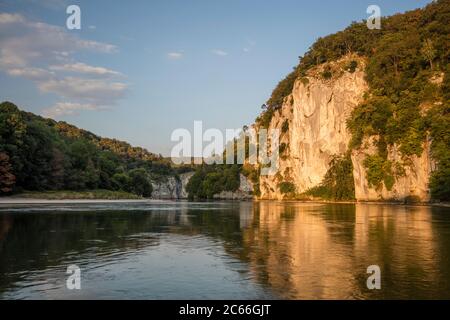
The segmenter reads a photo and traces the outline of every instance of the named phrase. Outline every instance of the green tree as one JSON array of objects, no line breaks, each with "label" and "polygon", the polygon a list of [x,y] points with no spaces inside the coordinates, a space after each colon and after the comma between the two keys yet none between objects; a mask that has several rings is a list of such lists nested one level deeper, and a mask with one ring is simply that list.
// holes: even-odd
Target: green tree
[{"label": "green tree", "polygon": [[434,47],[433,43],[431,39],[426,39],[423,44],[421,49],[421,53],[426,60],[430,64],[430,68],[433,69],[433,60],[435,59],[436,55],[436,51]]},{"label": "green tree", "polygon": [[12,171],[12,165],[11,167],[9,156],[4,152],[0,152],[0,194],[4,194],[12,192],[15,184],[16,179]]},{"label": "green tree", "polygon": [[141,168],[136,168],[138,169],[134,169],[129,172],[130,182],[130,191],[140,196],[149,197],[150,197],[153,190],[150,181],[149,177],[145,169]]}]

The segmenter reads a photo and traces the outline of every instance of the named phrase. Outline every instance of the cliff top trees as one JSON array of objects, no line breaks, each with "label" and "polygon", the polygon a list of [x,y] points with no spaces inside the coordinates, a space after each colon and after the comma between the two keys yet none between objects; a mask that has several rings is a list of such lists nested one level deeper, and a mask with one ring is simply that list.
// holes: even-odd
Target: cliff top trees
[{"label": "cliff top trees", "polygon": [[[269,126],[274,108],[278,108],[283,99],[291,93],[295,80],[305,76],[310,69],[326,62],[334,61],[351,52],[364,57],[367,62],[366,70],[366,79],[370,87],[364,101],[353,111],[348,123],[352,136],[351,148],[359,148],[364,138],[374,136],[378,148],[377,161],[368,161],[366,168],[373,181],[381,181],[388,187],[396,173],[389,174],[386,179],[379,179],[379,168],[391,168],[388,159],[387,147],[396,145],[402,156],[401,163],[407,165],[413,156],[420,156],[423,151],[423,145],[427,136],[433,141],[431,145],[433,157],[438,164],[430,185],[433,197],[440,199],[450,199],[449,157],[450,149],[450,132],[444,128],[450,128],[450,89],[450,23],[450,0],[437,0],[423,8],[381,19],[383,27],[379,30],[369,30],[364,22],[354,23],[342,31],[317,40],[300,60],[294,71],[278,84],[268,101],[269,108],[260,115],[257,121],[260,125]],[[443,81],[431,81],[432,78],[444,74]],[[351,72],[351,67],[345,71]]]}]

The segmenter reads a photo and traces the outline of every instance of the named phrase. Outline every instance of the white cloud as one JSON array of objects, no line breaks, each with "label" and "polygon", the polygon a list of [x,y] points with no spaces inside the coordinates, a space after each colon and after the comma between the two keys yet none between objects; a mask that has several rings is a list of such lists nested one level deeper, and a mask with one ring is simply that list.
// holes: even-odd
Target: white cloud
[{"label": "white cloud", "polygon": [[44,69],[40,68],[28,67],[24,67],[26,68],[14,68],[7,70],[8,75],[23,77],[32,80],[43,80],[48,79],[54,76],[54,73]]},{"label": "white cloud", "polygon": [[119,98],[123,97],[127,88],[127,84],[119,82],[109,82],[98,79],[90,79],[71,77],[67,77],[62,79],[52,79],[38,83],[38,88],[43,92],[54,93],[65,98],[76,99],[87,101],[101,105],[106,105],[111,104]]},{"label": "white cloud", "polygon": [[175,60],[180,59],[183,57],[183,53],[181,52],[170,52],[167,54],[168,58]]},{"label": "white cloud", "polygon": [[[60,101],[53,106],[43,111],[48,116],[55,116],[69,115],[83,110],[87,111],[103,109],[113,105],[126,94],[128,84],[111,80],[111,77],[122,75],[118,72],[104,67],[94,66],[84,63],[75,61],[75,54],[81,51],[85,51],[104,54],[110,54],[117,51],[117,46],[105,43],[83,39],[75,34],[68,32],[65,28],[41,22],[32,21],[19,14],[0,13],[0,70],[11,76],[20,77],[33,81],[41,92],[55,94]],[[67,73],[78,73],[77,77],[68,76]]]},{"label": "white cloud", "polygon": [[228,54],[228,53],[222,50],[219,49],[215,49],[211,51],[214,54],[220,56],[227,56]]},{"label": "white cloud", "polygon": [[30,21],[20,14],[0,13],[0,68],[11,67],[20,67],[43,61],[50,62],[61,59],[61,55],[57,53],[65,52],[70,54],[66,58],[73,52],[83,50],[104,53],[112,53],[117,51],[117,47],[110,44],[89,40],[82,39],[76,35],[68,33],[65,28],[48,24],[47,23]]},{"label": "white cloud", "polygon": [[58,118],[65,115],[72,115],[77,114],[81,111],[92,111],[104,109],[104,107],[93,105],[95,104],[85,104],[66,102],[60,102],[51,107],[47,108],[43,110],[42,115],[45,117]]},{"label": "white cloud", "polygon": [[53,65],[49,67],[49,69],[54,71],[71,72],[83,74],[100,75],[98,76],[111,75],[122,75],[119,72],[102,67],[99,67],[88,65],[84,63],[79,62],[77,63],[68,64],[60,65]]},{"label": "white cloud", "polygon": [[5,24],[20,23],[24,23],[25,21],[24,17],[22,15],[18,14],[0,13],[0,24],[4,25]]}]

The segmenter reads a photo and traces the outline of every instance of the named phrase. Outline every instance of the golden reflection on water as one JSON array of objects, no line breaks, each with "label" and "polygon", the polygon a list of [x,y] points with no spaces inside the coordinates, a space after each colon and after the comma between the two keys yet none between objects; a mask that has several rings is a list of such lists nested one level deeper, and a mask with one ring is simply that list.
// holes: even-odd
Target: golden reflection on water
[{"label": "golden reflection on water", "polygon": [[[439,284],[438,248],[432,226],[430,208],[364,204],[342,205],[261,202],[253,204],[253,224],[243,232],[243,242],[248,251],[251,271],[257,276],[259,281],[265,284],[281,297],[293,299],[316,298],[321,299],[364,298],[380,298],[384,297],[407,298],[409,294],[417,296],[430,285]],[[371,291],[366,288],[367,268],[371,265],[379,265],[382,273],[382,290]]]},{"label": "golden reflection on water", "polygon": [[[103,211],[94,206],[57,207],[34,211],[25,208],[18,212],[8,209],[0,212],[0,297],[40,297],[51,289],[55,297],[67,297],[64,287],[65,265],[81,263],[93,270],[90,281],[91,288],[84,289],[82,298],[109,297],[113,288],[117,298],[172,297],[189,299],[200,295],[210,298],[236,297],[245,298],[263,297],[291,299],[450,299],[450,208],[372,204],[331,204],[264,201],[260,202],[218,202],[204,203],[170,202],[140,205],[135,208],[112,206]],[[381,270],[381,290],[368,290],[366,284],[368,276],[367,267],[377,264]],[[115,280],[110,283],[102,280],[109,275]],[[43,285],[35,281],[36,277],[46,281]],[[100,269],[105,265],[109,266],[107,270]]]}]

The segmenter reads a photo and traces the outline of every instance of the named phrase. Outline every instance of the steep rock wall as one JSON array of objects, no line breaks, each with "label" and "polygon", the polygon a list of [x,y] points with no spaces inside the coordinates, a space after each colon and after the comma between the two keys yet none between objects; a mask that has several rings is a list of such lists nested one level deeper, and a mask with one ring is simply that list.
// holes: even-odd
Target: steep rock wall
[{"label": "steep rock wall", "polygon": [[[368,87],[364,79],[363,61],[359,58],[360,66],[353,74],[342,70],[340,74],[327,81],[320,76],[322,69],[312,70],[306,79],[299,79],[295,82],[292,93],[285,99],[282,108],[276,112],[269,126],[269,130],[275,128],[281,130],[280,145],[285,144],[287,150],[280,154],[278,173],[273,176],[260,176],[261,199],[280,199],[284,197],[278,187],[281,182],[289,182],[295,184],[297,193],[301,193],[319,184],[326,173],[332,156],[345,153],[347,149],[351,136],[346,127],[346,122],[352,110],[361,102],[362,98]],[[337,61],[333,67],[337,69],[347,60]],[[286,120],[289,125],[289,130],[283,133]]]},{"label": "steep rock wall", "polygon": [[[323,179],[329,167],[329,163],[333,155],[342,155],[347,151],[351,138],[351,133],[347,130],[346,123],[352,111],[362,100],[368,89],[368,85],[365,80],[364,60],[355,56],[347,56],[340,60],[328,64],[326,68],[333,69],[333,78],[326,80],[320,75],[325,69],[325,64],[311,70],[306,78],[296,80],[291,94],[286,97],[281,108],[276,111],[267,129],[279,129],[281,133],[280,144],[285,150],[280,155],[277,174],[270,176],[260,176],[260,182],[261,199],[275,199],[280,200],[286,197],[280,191],[280,183],[287,182],[295,185],[297,194],[301,194],[311,188],[319,185]],[[367,171],[364,165],[364,161],[367,156],[376,153],[372,143],[364,143],[361,148],[352,152],[353,171],[355,186],[355,195],[357,200],[366,201],[393,200],[402,201],[408,198],[413,198],[417,201],[428,201],[430,197],[428,185],[430,174],[434,168],[430,152],[430,142],[426,141],[424,145],[424,151],[420,157],[414,156],[410,158],[406,164],[396,146],[390,147],[388,151],[388,160],[397,163],[403,163],[405,174],[398,177],[390,190],[383,186],[379,188],[369,187],[367,180]],[[341,67],[353,59],[358,61],[358,68],[352,73],[345,70]],[[282,129],[288,127],[287,131]]]}]

